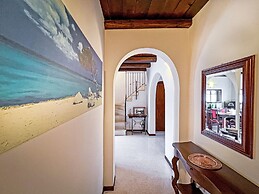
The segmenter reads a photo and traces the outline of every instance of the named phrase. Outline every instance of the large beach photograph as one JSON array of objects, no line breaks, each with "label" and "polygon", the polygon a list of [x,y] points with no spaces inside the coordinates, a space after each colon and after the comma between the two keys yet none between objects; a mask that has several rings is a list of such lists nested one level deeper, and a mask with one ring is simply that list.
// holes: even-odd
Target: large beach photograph
[{"label": "large beach photograph", "polygon": [[0,154],[45,132],[76,117],[101,105],[102,103],[102,62],[87,40],[74,20],[71,16],[61,0],[1,0],[0,5],[1,9],[0,14]]}]

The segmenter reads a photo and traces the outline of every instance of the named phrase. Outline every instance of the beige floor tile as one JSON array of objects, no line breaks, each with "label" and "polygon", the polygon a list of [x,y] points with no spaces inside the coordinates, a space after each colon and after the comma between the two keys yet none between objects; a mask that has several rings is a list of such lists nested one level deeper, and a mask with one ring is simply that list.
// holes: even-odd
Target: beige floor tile
[{"label": "beige floor tile", "polygon": [[115,136],[115,148],[116,170],[116,176],[115,191],[109,192],[105,192],[105,194],[173,194],[174,192],[171,183],[172,171],[164,157],[164,133],[159,132],[156,136],[150,136],[138,133],[133,135],[123,136]]}]

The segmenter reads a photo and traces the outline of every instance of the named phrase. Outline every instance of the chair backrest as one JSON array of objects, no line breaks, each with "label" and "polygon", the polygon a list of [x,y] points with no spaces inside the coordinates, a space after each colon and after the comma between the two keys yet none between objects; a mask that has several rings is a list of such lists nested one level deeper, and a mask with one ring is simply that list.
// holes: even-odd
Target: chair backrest
[{"label": "chair backrest", "polygon": [[212,119],[217,119],[217,110],[212,109],[211,111],[212,117]]}]

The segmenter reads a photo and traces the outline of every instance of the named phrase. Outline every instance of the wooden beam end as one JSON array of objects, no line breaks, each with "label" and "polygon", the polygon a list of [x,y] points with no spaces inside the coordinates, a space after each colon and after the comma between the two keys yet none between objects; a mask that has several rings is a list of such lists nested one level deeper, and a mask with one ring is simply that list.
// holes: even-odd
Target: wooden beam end
[{"label": "wooden beam end", "polygon": [[152,20],[149,19],[145,20],[105,20],[105,29],[136,29],[155,28],[189,28],[192,24],[192,19],[162,19]]}]

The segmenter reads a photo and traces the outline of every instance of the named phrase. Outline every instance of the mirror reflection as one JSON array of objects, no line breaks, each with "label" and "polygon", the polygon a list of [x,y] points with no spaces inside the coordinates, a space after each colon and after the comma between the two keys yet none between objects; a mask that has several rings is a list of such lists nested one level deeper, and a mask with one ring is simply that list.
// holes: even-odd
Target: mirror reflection
[{"label": "mirror reflection", "polygon": [[206,92],[205,115],[205,130],[207,130],[225,138],[233,141],[240,144],[242,143],[242,118],[243,96],[243,68],[237,68],[237,69],[225,71],[208,75],[206,75]]}]

